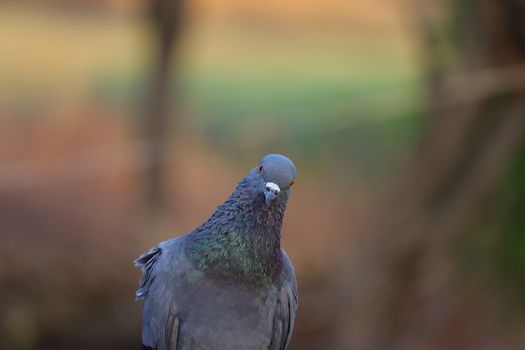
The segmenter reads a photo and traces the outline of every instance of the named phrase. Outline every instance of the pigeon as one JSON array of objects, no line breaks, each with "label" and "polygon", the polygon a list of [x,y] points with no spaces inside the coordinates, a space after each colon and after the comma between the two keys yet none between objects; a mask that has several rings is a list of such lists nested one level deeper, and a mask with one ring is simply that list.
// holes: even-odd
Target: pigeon
[{"label": "pigeon", "polygon": [[286,253],[280,248],[281,228],[287,203],[296,174],[296,168],[292,161],[283,155],[271,154],[264,157],[237,185],[230,197],[199,227],[181,236],[163,242],[137,258],[135,264],[143,273],[136,295],[137,300],[144,299],[143,310],[142,349],[173,350],[230,350],[234,349],[253,350],[285,350],[290,343],[298,302],[298,292],[294,268]]}]

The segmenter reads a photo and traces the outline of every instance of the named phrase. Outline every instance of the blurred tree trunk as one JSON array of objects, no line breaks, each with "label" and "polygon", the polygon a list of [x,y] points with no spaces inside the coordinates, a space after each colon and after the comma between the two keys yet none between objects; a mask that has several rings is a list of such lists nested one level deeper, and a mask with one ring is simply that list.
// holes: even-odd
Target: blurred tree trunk
[{"label": "blurred tree trunk", "polygon": [[337,349],[381,350],[440,349],[468,349],[521,348],[493,335],[477,317],[483,314],[483,305],[476,304],[476,293],[469,289],[458,275],[449,251],[452,242],[476,216],[478,207],[496,187],[501,176],[507,171],[517,152],[522,147],[525,134],[525,3],[519,0],[461,0],[441,4],[452,17],[454,58],[441,54],[436,45],[444,30],[441,23],[425,23],[427,59],[430,99],[430,111],[425,135],[413,163],[396,182],[398,186],[369,221],[374,224],[365,233],[365,240],[354,259],[348,259],[332,288],[340,293],[337,300],[347,300],[348,304],[341,317],[335,319]]},{"label": "blurred tree trunk", "polygon": [[163,175],[165,156],[166,139],[169,128],[170,107],[175,104],[169,100],[170,94],[170,80],[172,64],[176,55],[177,41],[180,36],[183,18],[183,0],[151,0],[151,16],[153,23],[157,50],[153,70],[152,84],[149,100],[150,104],[145,116],[144,133],[150,140],[148,158],[152,165],[146,177],[147,185],[146,199],[148,207],[156,209],[163,205],[164,181]]}]

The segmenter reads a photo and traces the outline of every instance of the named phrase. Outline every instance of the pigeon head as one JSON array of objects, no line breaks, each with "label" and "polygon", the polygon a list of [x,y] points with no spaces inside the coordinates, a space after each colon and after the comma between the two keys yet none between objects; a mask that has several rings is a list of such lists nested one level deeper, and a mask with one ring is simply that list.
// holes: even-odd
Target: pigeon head
[{"label": "pigeon head", "polygon": [[255,170],[257,174],[257,177],[261,183],[261,189],[264,195],[266,204],[270,204],[274,200],[283,192],[288,192],[290,187],[294,182],[296,174],[296,168],[293,162],[285,156],[278,154],[271,154],[264,157],[257,166]]},{"label": "pigeon head", "polygon": [[235,190],[225,202],[221,204],[208,220],[191,234],[191,256],[195,264],[201,270],[224,279],[228,277],[241,280],[249,284],[266,283],[274,278],[282,266],[280,258],[280,232],[290,190],[296,175],[296,168],[292,161],[283,155],[271,154],[264,157],[237,185]]}]

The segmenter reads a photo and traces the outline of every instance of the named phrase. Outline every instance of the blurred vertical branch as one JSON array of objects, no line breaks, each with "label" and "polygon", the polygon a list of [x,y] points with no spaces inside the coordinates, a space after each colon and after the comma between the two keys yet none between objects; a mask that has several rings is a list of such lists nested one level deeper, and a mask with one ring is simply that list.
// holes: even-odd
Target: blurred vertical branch
[{"label": "blurred vertical branch", "polygon": [[149,148],[148,158],[152,165],[146,176],[147,186],[146,199],[148,207],[155,209],[163,205],[163,193],[164,189],[163,168],[167,135],[170,113],[170,107],[174,105],[169,99],[170,95],[170,77],[177,52],[177,43],[182,28],[184,4],[184,0],[151,0],[151,14],[156,42],[156,55],[153,70],[152,82],[149,100],[149,107],[146,113],[144,127],[144,133],[151,141]]},{"label": "blurred vertical branch", "polygon": [[[426,132],[413,163],[398,180],[399,186],[387,198],[384,205],[368,221],[374,224],[365,232],[366,239],[355,258],[347,260],[338,277],[336,287],[342,300],[349,300],[344,315],[336,320],[337,338],[340,349],[473,349],[491,347],[478,340],[492,337],[489,331],[474,341],[468,328],[482,313],[470,304],[474,302],[457,273],[448,254],[451,243],[475,217],[480,204],[491,194],[523,145],[525,133],[525,18],[525,4],[519,0],[463,0],[442,4],[445,13],[451,13],[451,30],[443,36],[443,22],[424,22],[426,60],[430,106]],[[448,35],[453,53],[443,55],[439,46],[443,37]]]}]

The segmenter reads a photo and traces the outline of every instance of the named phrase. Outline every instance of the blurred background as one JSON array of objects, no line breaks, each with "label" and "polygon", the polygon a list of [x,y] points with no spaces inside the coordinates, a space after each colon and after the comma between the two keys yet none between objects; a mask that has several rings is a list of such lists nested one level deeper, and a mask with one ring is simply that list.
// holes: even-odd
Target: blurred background
[{"label": "blurred background", "polygon": [[420,349],[525,349],[525,2],[520,0],[371,0],[367,1],[329,0],[256,1],[252,0],[2,0],[0,6],[0,349],[139,349],[141,304],[133,301],[141,271],[132,266],[132,260],[157,242],[182,234],[203,222],[233,189],[238,180],[268,152],[284,153],[294,160],[299,170],[283,228],[283,245],[296,265],[300,294],[300,304],[291,349],[415,350]]}]

